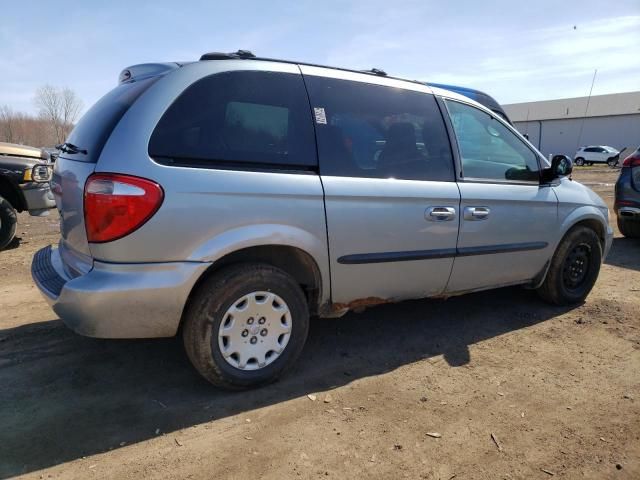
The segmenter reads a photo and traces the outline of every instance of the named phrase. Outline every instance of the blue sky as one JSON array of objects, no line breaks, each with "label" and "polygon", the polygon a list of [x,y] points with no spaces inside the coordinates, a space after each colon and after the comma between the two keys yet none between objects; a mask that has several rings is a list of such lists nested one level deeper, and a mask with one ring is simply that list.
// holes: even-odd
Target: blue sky
[{"label": "blue sky", "polygon": [[263,56],[286,58],[352,68],[381,68],[395,76],[469,86],[485,90],[504,103],[587,95],[595,68],[599,69],[593,94],[640,90],[640,0],[592,1],[567,0],[491,1],[372,0],[357,2],[327,0],[267,1],[108,1],[24,0],[4,3],[0,23],[0,105],[6,104],[15,110],[34,112],[33,95],[36,88],[46,83],[75,89],[87,107],[115,85],[119,71],[129,65],[153,61],[194,60],[206,51],[234,51],[241,47]]}]

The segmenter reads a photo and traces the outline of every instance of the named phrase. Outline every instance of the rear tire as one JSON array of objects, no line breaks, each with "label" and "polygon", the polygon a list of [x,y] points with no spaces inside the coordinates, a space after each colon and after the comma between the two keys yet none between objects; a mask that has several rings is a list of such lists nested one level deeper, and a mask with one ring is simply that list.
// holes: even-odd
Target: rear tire
[{"label": "rear tire", "polygon": [[599,237],[592,229],[578,225],[568,232],[560,243],[553,257],[546,277],[542,285],[537,289],[538,293],[545,301],[557,305],[569,305],[583,302],[593,287],[598,277],[602,259],[602,248]]},{"label": "rear tire", "polygon": [[620,231],[625,237],[630,238],[640,238],[640,220],[635,221],[631,221],[617,217],[617,224]]},{"label": "rear tire", "polygon": [[228,267],[216,273],[200,285],[190,301],[184,316],[183,340],[187,355],[196,369],[203,377],[216,386],[235,390],[251,388],[273,382],[284,372],[294,364],[301,352],[307,337],[309,325],[309,312],[305,296],[301,288],[291,276],[281,270],[266,264],[241,264]]},{"label": "rear tire", "polygon": [[576,166],[584,166],[584,159],[581,157],[577,157],[579,158],[576,158],[574,163],[575,163]]},{"label": "rear tire", "polygon": [[17,212],[7,200],[0,196],[0,250],[1,250],[8,246],[14,238],[17,226]]},{"label": "rear tire", "polygon": [[618,162],[618,158],[611,158],[607,160],[607,163],[610,168],[614,168],[617,166]]},{"label": "rear tire", "polygon": [[594,162],[587,162],[588,167],[589,166],[593,166],[594,164]]}]

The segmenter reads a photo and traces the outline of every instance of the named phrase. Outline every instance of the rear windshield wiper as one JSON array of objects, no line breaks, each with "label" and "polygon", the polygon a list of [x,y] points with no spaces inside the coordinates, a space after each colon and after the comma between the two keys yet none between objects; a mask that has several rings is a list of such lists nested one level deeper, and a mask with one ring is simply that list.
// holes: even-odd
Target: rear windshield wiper
[{"label": "rear windshield wiper", "polygon": [[82,149],[72,143],[66,142],[59,145],[56,145],[56,149],[57,149],[65,153],[74,154],[83,154],[87,155],[87,153],[88,153],[86,149]]}]

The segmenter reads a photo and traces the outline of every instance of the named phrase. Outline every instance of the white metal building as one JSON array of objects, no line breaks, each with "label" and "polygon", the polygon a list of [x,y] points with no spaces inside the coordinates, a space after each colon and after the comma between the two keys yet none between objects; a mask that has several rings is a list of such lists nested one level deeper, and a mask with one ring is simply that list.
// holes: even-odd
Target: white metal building
[{"label": "white metal building", "polygon": [[607,145],[621,150],[627,147],[640,147],[640,91],[633,92],[583,97],[503,105],[504,109],[518,130],[522,133],[528,135],[531,142],[544,154],[565,154],[572,157],[580,146],[591,145]]}]

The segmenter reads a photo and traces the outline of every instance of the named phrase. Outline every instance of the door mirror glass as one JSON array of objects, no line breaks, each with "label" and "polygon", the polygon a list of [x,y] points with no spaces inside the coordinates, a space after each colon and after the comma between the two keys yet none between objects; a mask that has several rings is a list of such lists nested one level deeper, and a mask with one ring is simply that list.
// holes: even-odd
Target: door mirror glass
[{"label": "door mirror glass", "polygon": [[563,155],[555,155],[552,160],[552,171],[555,178],[563,176],[569,176],[572,172],[573,166],[573,162],[569,156]]}]

